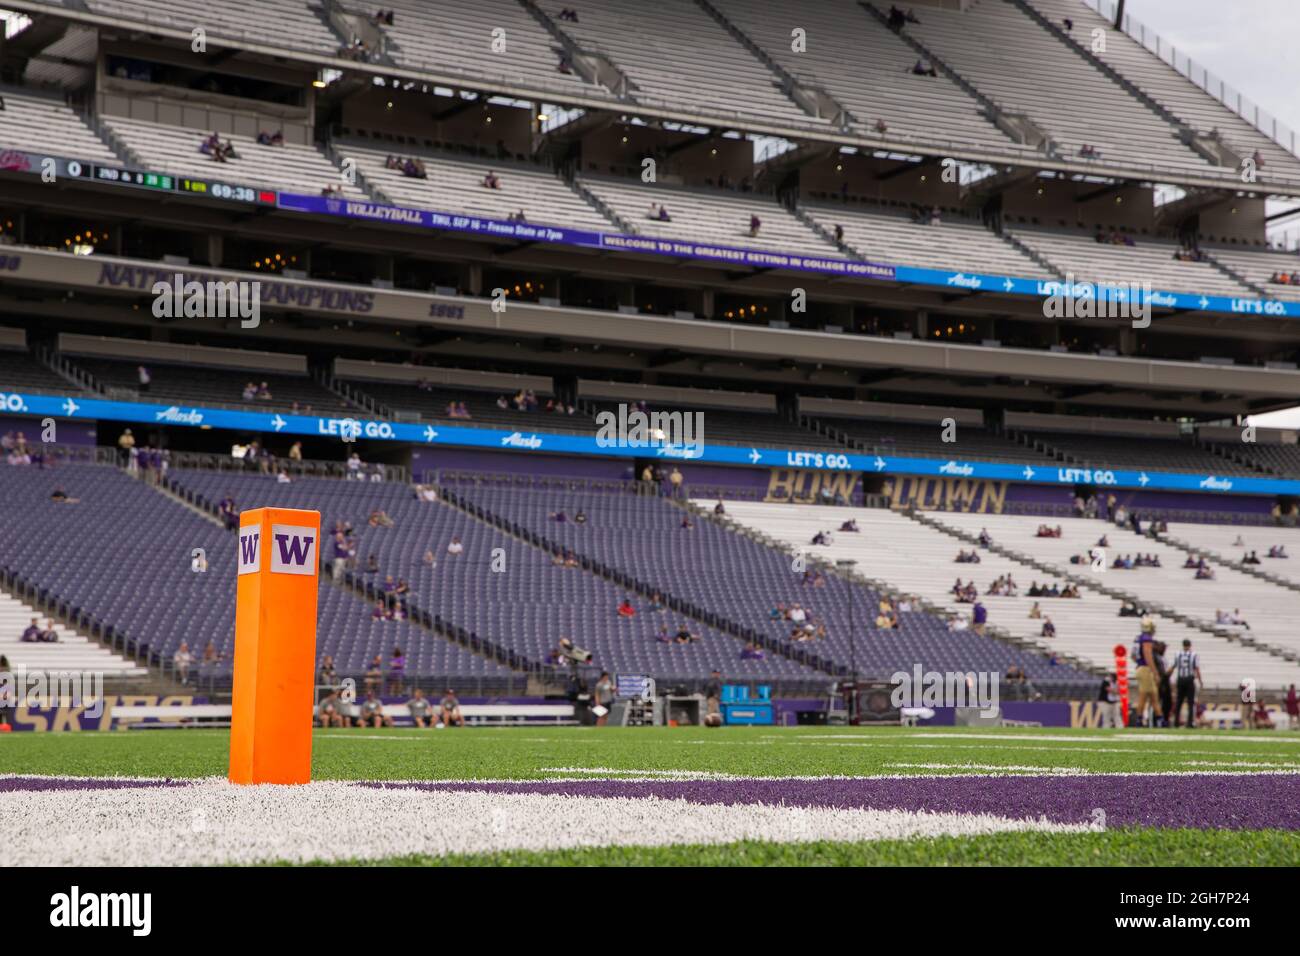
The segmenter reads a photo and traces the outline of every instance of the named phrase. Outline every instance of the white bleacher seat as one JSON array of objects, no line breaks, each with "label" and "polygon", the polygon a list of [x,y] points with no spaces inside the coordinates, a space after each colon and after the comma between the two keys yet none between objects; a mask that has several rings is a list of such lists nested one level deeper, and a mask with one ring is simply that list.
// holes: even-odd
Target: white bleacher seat
[{"label": "white bleacher seat", "polygon": [[86,0],[86,7],[96,13],[144,21],[188,32],[200,25],[211,35],[231,37],[274,46],[336,52],[342,43],[322,18],[319,4],[312,4],[305,0],[222,0],[214,4],[206,0]]},{"label": "white bleacher seat", "polygon": [[[1168,537],[1184,542],[1194,548],[1203,549],[1228,562],[1240,562],[1250,550],[1255,552],[1262,563],[1250,566],[1256,570],[1283,578],[1293,583],[1300,584],[1300,544],[1300,529],[1279,527],[1246,527],[1193,523],[1179,523],[1169,525]],[[1282,544],[1290,557],[1283,559],[1267,558],[1268,548]],[[1300,608],[1300,595],[1292,591],[1293,599]],[[1235,545],[1239,537],[1244,544]]]},{"label": "white bleacher seat", "polygon": [[[468,159],[423,152],[380,150],[350,142],[335,144],[341,156],[356,160],[358,170],[371,185],[397,204],[476,215],[505,220],[513,213],[523,210],[529,222],[600,231],[613,231],[613,225],[561,179],[548,169],[518,163]],[[417,157],[424,163],[428,178],[421,179],[405,176],[399,171],[386,168],[385,161],[389,154],[401,157]],[[482,185],[485,174],[490,170],[496,173],[501,183],[501,189],[488,189]]]},{"label": "white bleacher seat", "polygon": [[[292,144],[281,146],[260,146],[253,137],[221,132],[221,140],[233,143],[237,157],[224,163],[216,162],[198,149],[210,132],[192,128],[165,125],[117,116],[104,116],[104,121],[149,169],[184,176],[221,179],[242,184],[271,187],[316,196],[327,186],[341,186],[346,197],[358,199],[367,198],[362,190],[345,182],[340,169],[315,147]],[[268,119],[266,130],[271,133],[278,127]]]},{"label": "white bleacher seat", "polygon": [[[770,198],[762,195],[662,185],[652,186],[626,180],[584,177],[582,181],[589,189],[642,235],[693,242],[821,255],[834,254],[834,248],[795,216]],[[673,221],[667,222],[649,219],[651,202],[666,206]],[[759,235],[749,236],[750,214],[756,214],[762,223]]]},{"label": "white bleacher seat", "polygon": [[1300,160],[1214,96],[1204,90],[1126,33],[1114,30],[1111,23],[1078,0],[1029,0],[1030,5],[1060,25],[1065,16],[1074,21],[1073,35],[1091,49],[1091,32],[1098,27],[1107,30],[1105,48],[1096,55],[1181,120],[1204,134],[1217,129],[1226,144],[1244,158],[1259,150],[1265,164],[1259,170],[1261,177],[1277,175],[1300,179]]},{"label": "white bleacher seat", "polygon": [[1113,284],[1118,283],[1149,283],[1153,290],[1255,298],[1256,294],[1207,262],[1178,261],[1173,258],[1179,247],[1176,243],[1147,236],[1136,236],[1134,247],[1095,241],[1095,237],[1086,233],[1021,229],[1014,232],[1016,238],[1054,264],[1061,272],[1071,274],[1076,281]]},{"label": "white bleacher seat", "polygon": [[[584,82],[576,73],[564,74],[558,71],[562,46],[515,0],[440,0],[436,4],[423,0],[395,0],[379,5],[394,12],[394,25],[381,28],[393,45],[389,51],[395,61],[407,66],[502,79],[507,81],[570,89],[588,94],[608,92]],[[505,49],[500,52],[493,52],[493,30],[504,30]]]},{"label": "white bleacher seat", "polygon": [[631,94],[639,101],[656,102],[709,113],[732,112],[761,116],[764,120],[797,122],[802,125],[827,122],[810,116],[779,89],[776,75],[692,0],[603,0],[599,3],[579,6],[579,23],[557,19],[561,3],[545,4],[554,22],[586,52],[605,54],[636,85]]},{"label": "white bleacher seat", "polygon": [[0,593],[0,655],[8,659],[10,670],[16,673],[41,671],[49,673],[63,673],[102,672],[105,676],[118,677],[141,676],[147,674],[146,669],[56,622],[54,628],[59,640],[53,643],[24,643],[19,639],[34,617],[44,626],[48,616],[8,594]]},{"label": "white bleacher seat", "polygon": [[[805,0],[797,5],[772,4],[766,0],[714,0],[715,7],[808,89],[823,89],[854,115],[860,131],[871,133],[877,120],[885,120],[889,137],[936,143],[958,143],[1009,152],[1037,152],[1032,147],[1016,144],[981,114],[982,104],[950,79],[914,76],[909,72],[918,57],[913,49],[856,5],[827,0]],[[801,52],[791,51],[791,31],[795,26],[807,31],[807,48]]]},{"label": "white bleacher seat", "polygon": [[904,215],[833,205],[803,205],[804,211],[832,233],[836,224],[843,226],[845,243],[869,261],[953,271],[969,271],[1025,277],[1042,277],[1044,268],[1013,245],[976,222],[948,216],[937,226],[916,223]]},{"label": "white bleacher seat", "polygon": [[0,114],[0,149],[10,149],[116,165],[122,162],[88,125],[69,107],[59,99],[16,91],[0,86],[5,108]]},{"label": "white bleacher seat", "polygon": [[908,24],[904,30],[984,94],[1008,111],[1025,113],[1050,134],[1065,158],[1078,158],[1078,149],[1086,144],[1100,149],[1102,162],[1153,166],[1203,175],[1233,176],[1238,171],[1216,166],[1178,141],[1175,129],[1124,88],[1068,48],[1025,13],[1003,0],[975,0],[964,13],[927,6],[919,11],[921,24]]},{"label": "white bleacher seat", "polygon": [[1272,276],[1277,273],[1300,274],[1300,256],[1293,252],[1259,250],[1251,251],[1217,246],[1203,247],[1211,257],[1258,287],[1271,299],[1288,300],[1300,300],[1300,285],[1287,285],[1271,282]]},{"label": "white bleacher seat", "polygon": [[[1139,600],[1168,606],[1204,623],[1214,623],[1216,609],[1240,608],[1251,629],[1229,628],[1275,646],[1300,650],[1300,636],[1294,627],[1297,592],[1218,565],[1215,580],[1193,580],[1193,571],[1181,567],[1188,552],[1096,519],[1043,519],[1033,516],[990,516],[974,514],[933,514],[933,518],[971,534],[987,526],[996,544],[1032,554],[1040,560],[1137,596]],[[1198,630],[1185,629],[1171,620],[1157,617],[1157,638],[1180,650],[1182,637],[1189,637],[1201,658],[1206,684],[1232,689],[1245,677],[1255,678],[1261,687],[1273,688],[1300,681],[1300,664],[1222,639]],[[1088,553],[1103,534],[1108,535],[1107,565],[1122,554],[1157,554],[1163,566],[1159,568],[1093,570],[1091,564],[1070,565],[1069,555]],[[1036,538],[1035,533],[1039,523],[1063,526],[1062,538]],[[1120,619],[1130,641],[1136,632],[1132,619]]]}]

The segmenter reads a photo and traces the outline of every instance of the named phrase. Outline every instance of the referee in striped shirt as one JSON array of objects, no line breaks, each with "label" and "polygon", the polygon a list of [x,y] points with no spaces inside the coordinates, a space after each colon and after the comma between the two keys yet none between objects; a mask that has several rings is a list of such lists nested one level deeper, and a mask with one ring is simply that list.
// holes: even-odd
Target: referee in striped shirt
[{"label": "referee in striped shirt", "polygon": [[1180,722],[1184,700],[1188,709],[1188,727],[1194,727],[1196,714],[1195,699],[1198,684],[1204,686],[1199,666],[1199,656],[1191,650],[1191,641],[1185,638],[1182,643],[1182,650],[1174,659],[1174,674],[1176,678],[1176,704],[1174,712],[1175,727],[1182,726]]}]

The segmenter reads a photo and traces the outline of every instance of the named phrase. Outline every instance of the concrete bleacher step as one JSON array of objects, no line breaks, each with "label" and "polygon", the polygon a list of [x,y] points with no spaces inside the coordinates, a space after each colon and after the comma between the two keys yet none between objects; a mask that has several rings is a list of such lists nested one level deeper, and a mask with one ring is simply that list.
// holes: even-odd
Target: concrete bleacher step
[{"label": "concrete bleacher step", "polygon": [[[38,670],[50,672],[102,672],[106,677],[125,678],[143,677],[148,674],[147,669],[125,659],[69,626],[5,590],[0,588],[0,654],[8,659],[11,669],[17,672]],[[59,641],[52,643],[25,643],[20,640],[22,631],[27,628],[34,617],[42,622],[51,620]]]}]

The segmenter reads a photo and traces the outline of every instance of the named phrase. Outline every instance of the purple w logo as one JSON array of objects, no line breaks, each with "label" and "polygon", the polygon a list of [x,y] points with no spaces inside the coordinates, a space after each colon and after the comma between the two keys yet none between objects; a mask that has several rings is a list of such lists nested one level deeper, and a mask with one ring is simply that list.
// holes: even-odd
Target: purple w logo
[{"label": "purple w logo", "polygon": [[255,564],[257,560],[257,555],[259,539],[259,535],[255,533],[240,537],[241,555],[241,562],[245,564]]},{"label": "purple w logo", "polygon": [[283,534],[275,534],[281,564],[302,566],[307,561],[314,538],[310,536],[302,536]]}]

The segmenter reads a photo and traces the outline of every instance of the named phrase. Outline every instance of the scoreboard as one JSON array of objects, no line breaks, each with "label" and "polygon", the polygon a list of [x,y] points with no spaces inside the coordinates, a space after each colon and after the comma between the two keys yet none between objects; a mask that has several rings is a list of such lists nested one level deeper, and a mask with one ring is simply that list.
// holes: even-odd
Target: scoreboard
[{"label": "scoreboard", "polygon": [[279,200],[277,191],[222,180],[194,178],[114,166],[10,150],[5,150],[0,158],[0,170],[34,173],[41,176],[51,171],[54,176],[88,180],[101,184],[146,189],[151,191],[183,193],[191,196],[252,205],[275,206]]}]

